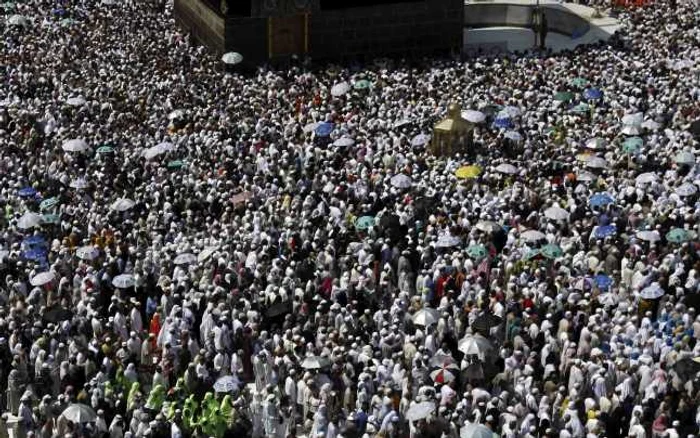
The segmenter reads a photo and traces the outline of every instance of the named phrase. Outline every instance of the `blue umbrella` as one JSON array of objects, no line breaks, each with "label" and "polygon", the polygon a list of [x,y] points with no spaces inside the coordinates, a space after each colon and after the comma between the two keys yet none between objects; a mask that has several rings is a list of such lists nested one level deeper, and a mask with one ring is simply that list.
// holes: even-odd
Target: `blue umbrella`
[{"label": "blue umbrella", "polygon": [[37,191],[32,187],[25,187],[17,191],[18,196],[23,197],[32,197],[36,195]]},{"label": "blue umbrella", "polygon": [[21,244],[30,246],[39,244],[44,243],[46,243],[45,239],[43,236],[39,235],[33,235],[26,238],[21,242],[23,243]]},{"label": "blue umbrella", "polygon": [[593,194],[589,199],[590,206],[597,207],[603,206],[614,203],[614,199],[609,194],[604,192]]},{"label": "blue umbrella", "polygon": [[605,226],[600,226],[596,229],[595,233],[595,237],[598,238],[605,238],[615,234],[617,230],[616,226],[612,225],[607,225]]},{"label": "blue umbrella", "polygon": [[496,118],[493,122],[492,126],[498,128],[509,129],[514,127],[514,125],[511,119],[507,118],[503,117],[505,118]]},{"label": "blue umbrella", "polygon": [[40,248],[36,248],[28,251],[23,252],[22,255],[25,259],[36,261],[43,259],[46,255],[46,250]]},{"label": "blue umbrella", "polygon": [[602,99],[603,95],[603,93],[600,89],[592,88],[591,88],[584,91],[583,95],[586,100],[597,100]]},{"label": "blue umbrella", "polygon": [[324,122],[319,125],[315,130],[316,135],[320,137],[326,137],[330,135],[334,128],[334,123]]},{"label": "blue umbrella", "polygon": [[594,280],[597,286],[601,289],[608,289],[612,284],[612,278],[607,275],[603,274],[599,274],[594,277]]}]

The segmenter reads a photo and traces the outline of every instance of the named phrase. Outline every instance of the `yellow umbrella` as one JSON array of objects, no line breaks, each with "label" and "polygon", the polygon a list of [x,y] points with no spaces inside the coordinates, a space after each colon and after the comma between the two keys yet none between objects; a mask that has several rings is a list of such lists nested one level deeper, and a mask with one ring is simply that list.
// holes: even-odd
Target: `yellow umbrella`
[{"label": "yellow umbrella", "polygon": [[584,153],[577,154],[576,157],[577,160],[582,162],[586,162],[590,160],[593,156],[593,154],[586,152],[582,152]]},{"label": "yellow umbrella", "polygon": [[479,166],[472,165],[470,166],[463,166],[456,170],[455,175],[457,178],[464,179],[471,179],[475,178],[480,175],[482,170]]}]

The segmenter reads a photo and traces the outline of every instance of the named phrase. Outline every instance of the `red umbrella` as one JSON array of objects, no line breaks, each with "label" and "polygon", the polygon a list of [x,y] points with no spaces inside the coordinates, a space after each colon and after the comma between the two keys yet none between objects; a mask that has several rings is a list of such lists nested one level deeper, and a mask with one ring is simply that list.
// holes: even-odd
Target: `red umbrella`
[{"label": "red umbrella", "polygon": [[455,376],[451,370],[447,368],[440,368],[431,372],[430,376],[435,383],[444,384],[451,382],[455,380]]}]

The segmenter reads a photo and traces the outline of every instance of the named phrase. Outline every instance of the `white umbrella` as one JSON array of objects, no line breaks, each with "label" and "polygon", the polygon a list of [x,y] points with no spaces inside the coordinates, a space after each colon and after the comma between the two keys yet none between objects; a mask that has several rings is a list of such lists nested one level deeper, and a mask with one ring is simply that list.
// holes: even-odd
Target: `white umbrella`
[{"label": "white umbrella", "polygon": [[433,402],[427,401],[423,401],[425,402],[416,403],[409,407],[410,408],[406,411],[405,418],[408,420],[413,422],[422,420],[430,416],[434,411],[436,406]]},{"label": "white umbrella", "polygon": [[622,123],[623,125],[627,125],[640,126],[643,122],[644,120],[643,113],[640,112],[632,114],[628,114],[622,117]]},{"label": "white umbrella", "polygon": [[97,258],[100,252],[98,248],[91,246],[84,246],[76,249],[76,257],[80,259],[85,260],[91,261]]},{"label": "white umbrella", "polygon": [[635,180],[637,183],[642,184],[647,184],[655,181],[659,178],[658,177],[655,173],[647,172],[648,173],[643,173],[637,176]]},{"label": "white umbrella", "polygon": [[305,357],[301,365],[302,368],[307,369],[319,369],[327,367],[330,365],[330,361],[326,357],[318,356]]},{"label": "white umbrella", "polygon": [[31,286],[41,286],[51,282],[55,278],[55,274],[51,271],[43,272],[36,274],[30,281]]},{"label": "white umbrella", "polygon": [[640,127],[635,125],[626,125],[621,129],[621,133],[626,136],[635,136],[640,135]]},{"label": "white umbrella", "polygon": [[393,176],[390,181],[392,186],[396,187],[397,188],[405,189],[411,187],[412,181],[412,179],[407,175],[403,174],[400,174]]},{"label": "white umbrella", "polygon": [[522,110],[517,107],[513,106],[505,106],[498,114],[498,118],[514,118],[518,117],[522,114]]},{"label": "white umbrella", "polygon": [[86,99],[82,96],[77,96],[66,99],[66,102],[69,106],[78,107],[85,105],[86,101]]},{"label": "white umbrella", "polygon": [[504,137],[511,140],[515,142],[518,142],[522,141],[523,137],[522,136],[519,132],[511,130],[512,131],[507,131],[504,135]]},{"label": "white umbrella", "polygon": [[341,148],[343,148],[351,146],[355,143],[354,139],[353,139],[349,137],[342,137],[340,138],[339,138],[333,142],[333,146]]},{"label": "white umbrella", "polygon": [[679,152],[674,158],[674,161],[679,164],[694,164],[695,162],[695,157],[693,153],[686,151],[681,151],[683,152]]},{"label": "white umbrella", "polygon": [[63,411],[61,415],[67,420],[73,423],[80,424],[89,423],[94,421],[98,418],[95,412],[91,407],[84,404],[74,403],[69,406]]},{"label": "white umbrella", "polygon": [[127,198],[120,198],[115,201],[111,204],[111,209],[117,211],[122,212],[126,211],[130,209],[135,205],[134,201]]},{"label": "white umbrella", "polygon": [[640,293],[640,297],[644,299],[652,300],[657,299],[664,295],[666,293],[656,281],[649,286],[643,289]]},{"label": "white umbrella", "polygon": [[539,231],[535,230],[528,230],[524,232],[522,232],[520,237],[524,240],[530,242],[534,242],[542,240],[547,236],[545,234]]},{"label": "white umbrella", "polygon": [[76,189],[84,189],[88,187],[88,184],[85,178],[80,177],[80,178],[75,179],[70,182],[69,186]]},{"label": "white umbrella", "polygon": [[589,172],[585,171],[579,173],[576,177],[578,181],[585,182],[589,182],[593,181],[598,178],[593,174]]},{"label": "white umbrella", "polygon": [[644,231],[639,231],[635,234],[639,239],[650,242],[656,242],[661,240],[661,237],[658,231],[654,230],[642,230]]},{"label": "white umbrella", "polygon": [[485,121],[486,120],[486,116],[483,112],[475,110],[464,110],[466,111],[462,111],[462,118],[470,122],[475,123],[481,123]]},{"label": "white umbrella", "polygon": [[82,152],[87,150],[89,146],[84,140],[78,139],[67,140],[62,146],[62,149],[67,152]]},{"label": "white umbrella", "polygon": [[341,96],[347,93],[351,88],[350,84],[346,82],[340,82],[342,83],[335,84],[331,89],[331,95],[337,97]]},{"label": "white umbrella", "polygon": [[495,435],[493,431],[486,426],[482,424],[474,423],[469,423],[464,426],[460,431],[460,438],[494,438]]},{"label": "white umbrella", "polygon": [[240,53],[234,52],[227,52],[221,58],[222,62],[228,65],[235,65],[240,63],[243,61],[243,57]]},{"label": "white umbrella", "polygon": [[474,226],[479,230],[485,232],[495,232],[500,230],[503,228],[498,223],[491,221],[480,221]]},{"label": "white umbrella", "polygon": [[112,283],[114,287],[122,289],[126,289],[135,286],[135,281],[134,276],[130,274],[122,274],[113,278]]},{"label": "white umbrella", "polygon": [[513,165],[505,163],[499,165],[494,169],[498,172],[504,174],[508,174],[510,175],[515,174],[519,171],[518,170],[514,165]]},{"label": "white umbrella", "polygon": [[21,15],[11,15],[7,20],[7,24],[13,26],[29,26],[30,23],[28,18]]},{"label": "white umbrella", "polygon": [[195,263],[197,260],[197,256],[191,253],[184,253],[180,254],[175,258],[173,263],[176,265],[183,265]]},{"label": "white umbrella", "polygon": [[17,220],[17,227],[20,229],[27,229],[40,226],[42,222],[42,216],[33,212],[26,212]]},{"label": "white umbrella", "polygon": [[595,150],[602,149],[606,147],[608,143],[606,139],[598,137],[597,137],[589,139],[586,143],[586,148]]},{"label": "white umbrella", "polygon": [[477,355],[481,360],[485,360],[487,354],[494,349],[490,341],[485,337],[479,334],[472,335],[467,335],[458,342],[458,350],[466,355]]},{"label": "white umbrella", "polygon": [[680,196],[685,197],[694,195],[697,191],[697,187],[690,183],[685,183],[681,185],[677,187],[676,186],[675,193]]},{"label": "white umbrella", "polygon": [[240,388],[240,380],[236,377],[228,375],[218,378],[212,387],[216,393],[228,393],[236,391]]},{"label": "white umbrella", "polygon": [[461,239],[459,237],[450,235],[444,235],[439,237],[435,245],[436,247],[441,248],[448,248],[452,247],[457,246],[461,243]]},{"label": "white umbrella", "polygon": [[563,221],[568,220],[569,216],[569,212],[562,208],[557,206],[553,206],[545,210],[544,214],[547,218],[558,221]]},{"label": "white umbrella", "polygon": [[197,256],[197,262],[201,263],[207,260],[218,250],[218,246],[211,246],[213,247],[208,247],[203,249]]},{"label": "white umbrella", "polygon": [[417,134],[411,141],[411,146],[415,147],[419,147],[423,146],[429,142],[431,138],[429,135],[425,134]]},{"label": "white umbrella", "polygon": [[591,157],[586,163],[587,167],[596,169],[600,169],[608,167],[608,163],[607,162],[604,158],[598,157]]},{"label": "white umbrella", "polygon": [[174,150],[176,148],[172,143],[164,142],[147,149],[143,152],[143,156],[148,160],[150,160],[161,154]]},{"label": "white umbrella", "polygon": [[438,322],[439,316],[439,312],[435,309],[426,307],[426,308],[421,309],[414,314],[412,318],[414,324],[419,326],[428,327]]}]

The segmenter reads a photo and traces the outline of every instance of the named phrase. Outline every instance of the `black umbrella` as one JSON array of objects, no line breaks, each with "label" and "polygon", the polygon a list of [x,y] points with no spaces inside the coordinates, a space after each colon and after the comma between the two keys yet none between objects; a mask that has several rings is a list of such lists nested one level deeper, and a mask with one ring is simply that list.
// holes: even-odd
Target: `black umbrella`
[{"label": "black umbrella", "polygon": [[469,380],[484,380],[484,372],[483,368],[481,364],[477,362],[469,365],[463,372],[464,377]]},{"label": "black umbrella", "polygon": [[688,129],[690,133],[694,135],[696,137],[700,137],[700,119],[691,123],[689,129]]},{"label": "black umbrella", "polygon": [[274,304],[268,308],[266,313],[268,317],[274,317],[291,312],[291,302],[287,301],[285,302],[278,302]]},{"label": "black umbrella", "polygon": [[697,373],[700,372],[700,358],[693,359],[689,358],[685,358],[678,361],[674,366],[674,370],[678,376],[682,381],[687,381],[694,378]]},{"label": "black umbrella", "polygon": [[418,219],[422,219],[427,217],[431,214],[435,212],[435,208],[436,202],[434,198],[422,196],[415,199],[413,205],[415,211],[415,215]]},{"label": "black umbrella", "polygon": [[62,321],[68,320],[73,316],[72,312],[64,308],[59,306],[55,306],[45,311],[42,317],[44,321],[56,324]]},{"label": "black umbrella", "polygon": [[488,334],[491,328],[495,327],[501,324],[502,320],[501,318],[491,313],[483,313],[482,315],[478,316],[474,322],[471,326],[473,330],[484,333],[484,334]]}]

